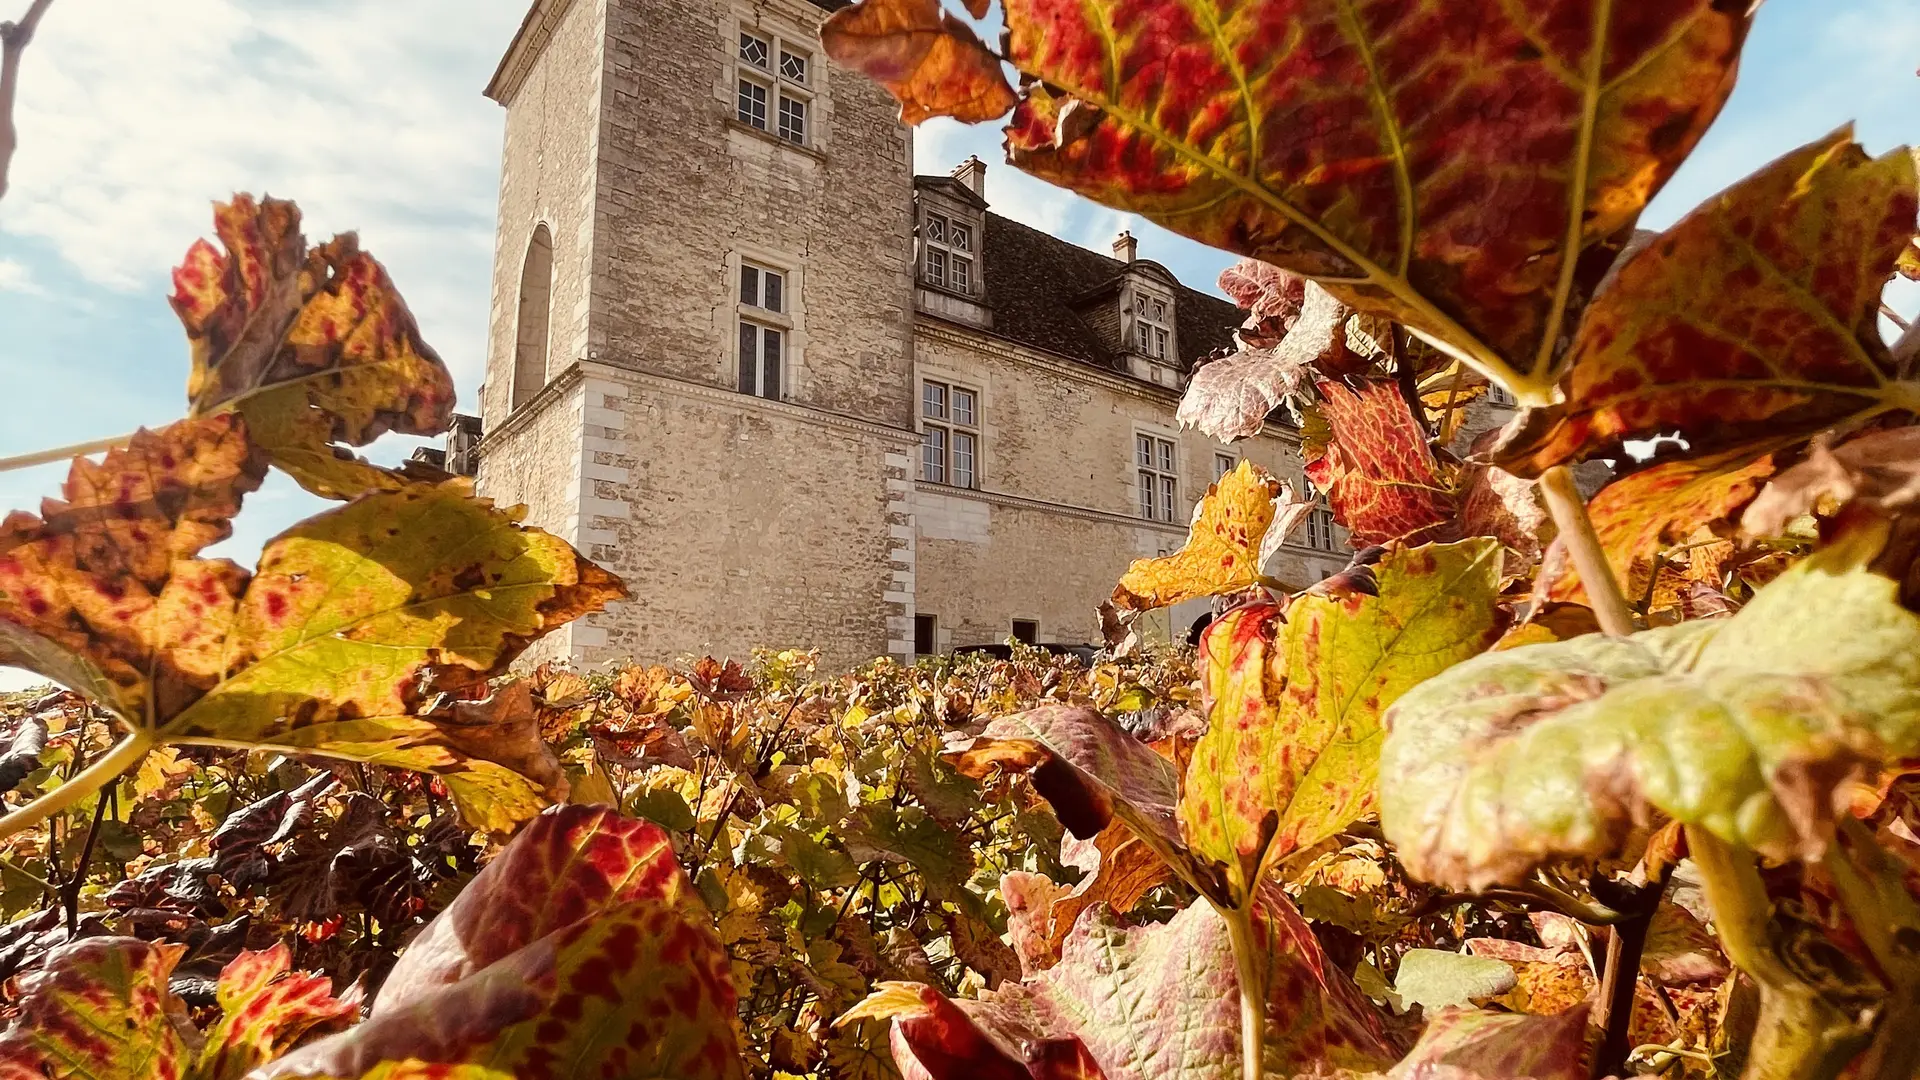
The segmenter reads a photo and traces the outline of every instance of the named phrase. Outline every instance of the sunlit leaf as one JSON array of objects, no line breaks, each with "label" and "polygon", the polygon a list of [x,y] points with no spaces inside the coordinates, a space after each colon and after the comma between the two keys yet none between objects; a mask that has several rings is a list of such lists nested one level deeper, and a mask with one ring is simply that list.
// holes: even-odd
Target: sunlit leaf
[{"label": "sunlit leaf", "polygon": [[1242,606],[1210,625],[1202,642],[1202,686],[1210,723],[1188,766],[1179,815],[1188,841],[1199,855],[1225,864],[1236,906],[1246,902],[1274,862],[1333,835],[1374,808],[1384,710],[1417,684],[1490,647],[1504,623],[1497,607],[1501,548],[1489,539],[1395,551],[1377,566],[1378,594],[1304,595],[1284,611],[1276,605]]},{"label": "sunlit leaf", "polygon": [[888,89],[901,103],[901,120],[912,125],[940,115],[971,123],[994,119],[1011,110],[1017,99],[997,60],[968,25],[941,10],[939,0],[871,0],[836,12],[821,27],[821,38],[828,55],[837,63],[863,73]]},{"label": "sunlit leaf", "polygon": [[1508,965],[1498,960],[1434,949],[1412,949],[1402,955],[1393,986],[1395,995],[1407,1006],[1418,1005],[1430,1010],[1466,1005],[1496,997],[1516,986],[1515,974]]},{"label": "sunlit leaf", "polygon": [[711,918],[674,859],[670,839],[660,829],[601,808],[563,806],[537,817],[409,946],[379,992],[365,1024],[299,1050],[268,1071],[270,1076],[357,1076],[378,1061],[403,1059],[483,1065],[526,1080],[541,1076],[676,1077],[743,1077],[733,1029],[735,993]]},{"label": "sunlit leaf", "polygon": [[1232,592],[1262,583],[1261,569],[1266,556],[1313,510],[1311,501],[1295,501],[1289,487],[1249,461],[1245,461],[1210,486],[1196,508],[1187,543],[1172,555],[1134,561],[1113,592],[1112,601],[1120,609],[1139,610],[1169,606],[1193,598]]},{"label": "sunlit leaf", "polygon": [[1307,476],[1327,498],[1336,520],[1347,529],[1356,547],[1399,540],[1416,543],[1432,538],[1455,514],[1448,481],[1442,477],[1426,436],[1394,383],[1378,379],[1361,381],[1356,390],[1344,383],[1322,379],[1316,384],[1321,399],[1316,412],[1325,425],[1325,438],[1308,437],[1302,444]]},{"label": "sunlit leaf", "polygon": [[1427,880],[1472,888],[1518,879],[1554,857],[1607,856],[1654,810],[1777,858],[1813,857],[1823,850],[1848,779],[1920,749],[1920,619],[1896,604],[1894,582],[1863,570],[1841,568],[1836,556],[1811,558],[1769,585],[1733,618],[1690,622],[1619,638],[1600,635],[1491,653],[1453,668],[1409,692],[1390,710],[1380,769],[1396,779],[1381,792],[1382,823],[1408,870]]},{"label": "sunlit leaf", "polygon": [[1353,5],[1345,0],[1269,0],[1232,9],[1017,0],[1005,4],[1010,62],[1030,79],[1007,130],[1008,157],[1028,172],[1206,243],[1313,277],[1356,309],[1376,312],[1450,344],[1526,396],[1544,400],[1555,380],[1567,316],[1580,310],[1636,216],[1700,138],[1728,93],[1748,11],[1711,0],[1651,0],[1627,6],[1598,0]]},{"label": "sunlit leaf", "polygon": [[1000,891],[1009,913],[1009,931],[1024,971],[1029,975],[1052,966],[1059,961],[1062,947],[1082,912],[1100,903],[1119,915],[1129,913],[1148,891],[1172,879],[1166,862],[1121,822],[1114,822],[1091,840],[1067,840],[1068,861],[1084,872],[1082,879],[1070,887],[1058,885],[1041,875],[1018,871],[1002,877]]},{"label": "sunlit leaf", "polygon": [[0,1078],[7,1080],[126,1080],[185,1077],[191,1061],[190,1035],[184,1007],[168,990],[168,978],[186,946],[118,937],[93,937],[59,947],[47,956],[41,968],[20,979],[21,1010],[0,1040]]},{"label": "sunlit leaf", "polygon": [[1878,329],[1881,295],[1901,250],[1912,237],[1920,195],[1913,158],[1904,148],[1872,161],[1844,129],[1787,155],[1706,203],[1631,259],[1587,313],[1571,350],[1572,366],[1564,403],[1524,414],[1498,451],[1505,466],[1527,476],[1558,463],[1611,453],[1625,441],[1678,432],[1696,454],[1794,434],[1805,436],[1853,417],[1890,407],[1920,408],[1920,384],[1900,379]]},{"label": "sunlit leaf", "polygon": [[[1304,304],[1295,309],[1290,327],[1279,341],[1269,344],[1242,343],[1232,355],[1206,362],[1192,372],[1177,413],[1182,428],[1196,428],[1214,440],[1228,442],[1260,433],[1269,414],[1288,399],[1303,397],[1317,376],[1320,362],[1346,352],[1345,326],[1351,310],[1316,285],[1306,285]],[[1255,299],[1270,308],[1277,301]]]},{"label": "sunlit leaf", "polygon": [[239,1080],[251,1069],[279,1057],[317,1026],[348,1024],[358,1019],[359,1001],[334,998],[331,981],[328,977],[291,971],[290,952],[285,944],[261,952],[243,952],[221,970],[216,992],[221,1017],[208,1032],[196,1064],[195,1080]]},{"label": "sunlit leaf", "polygon": [[439,434],[450,423],[454,394],[450,372],[420,337],[416,323],[382,267],[348,233],[310,250],[300,230],[300,211],[290,201],[239,194],[231,202],[215,205],[215,228],[225,252],[204,240],[196,241],[174,273],[172,304],[184,324],[194,356],[187,394],[195,417],[233,408],[257,423],[256,437],[295,478],[321,495],[357,495],[353,477],[380,485],[377,471],[326,468],[325,442],[361,447],[388,430],[420,436]]},{"label": "sunlit leaf", "polygon": [[1443,1010],[1431,1018],[1411,1052],[1387,1073],[1388,1080],[1416,1080],[1441,1076],[1465,1080],[1509,1080],[1522,1077],[1534,1080],[1587,1080],[1587,1008],[1575,1008],[1555,1016],[1528,1016],[1467,1009]]}]

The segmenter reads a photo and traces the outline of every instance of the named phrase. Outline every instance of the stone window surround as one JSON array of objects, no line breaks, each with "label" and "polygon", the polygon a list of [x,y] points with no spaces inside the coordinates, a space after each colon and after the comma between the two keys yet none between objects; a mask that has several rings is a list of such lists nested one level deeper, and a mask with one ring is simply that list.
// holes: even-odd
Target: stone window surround
[{"label": "stone window surround", "polygon": [[[737,391],[739,364],[739,322],[747,321],[782,331],[785,337],[781,368],[782,391],[776,400],[791,401],[804,385],[807,335],[805,320],[805,272],[800,256],[743,242],[729,252],[725,261],[721,310],[726,313],[724,367],[717,374],[719,384]],[[783,311],[775,312],[742,302],[739,295],[742,263],[781,273],[783,280]]]},{"label": "stone window surround", "polygon": [[1295,544],[1317,552],[1333,552],[1338,549],[1333,514],[1324,494],[1318,491],[1310,479],[1302,477],[1303,492],[1315,500],[1317,506],[1310,513]]},{"label": "stone window surround", "polygon": [[[828,105],[828,71],[825,57],[817,43],[817,34],[797,9],[791,13],[781,11],[782,4],[775,2],[737,10],[722,20],[725,77],[720,85],[728,127],[758,135],[777,145],[817,156],[826,144]],[[743,75],[767,88],[766,127],[761,129],[738,119],[738,91]],[[779,99],[783,93],[807,102],[804,140],[796,143],[779,135]],[[763,69],[747,64],[740,56],[741,34],[749,34],[769,43],[769,66]],[[808,79],[803,84],[780,76],[782,50],[806,57]],[[808,0],[795,0],[810,9]]]},{"label": "stone window surround", "polygon": [[[920,190],[915,193],[914,253],[915,257],[914,281],[919,287],[977,302],[984,294],[985,265],[983,256],[985,223],[984,210],[963,204],[949,196],[930,196],[929,192]],[[946,283],[937,283],[929,280],[926,274],[927,258],[927,226],[929,217],[935,213],[951,224],[957,223],[968,228],[973,239],[972,250],[968,253],[971,263],[969,287],[964,290],[953,288],[950,273]],[[949,245],[939,245],[941,250],[951,253]]]},{"label": "stone window surround", "polygon": [[[923,435],[921,463],[916,476],[922,481],[954,487],[973,488],[977,486],[981,439],[980,431],[983,420],[980,391],[972,384],[924,378],[919,379],[917,403],[918,426]],[[941,475],[937,479],[927,475],[927,446],[923,436],[936,431],[942,434],[939,462]],[[959,468],[959,441],[963,436],[971,440],[966,473],[963,483]],[[942,415],[931,415],[927,407],[929,392],[935,386],[941,391]],[[957,404],[962,393],[971,400],[970,415],[963,421]]]},{"label": "stone window surround", "polygon": [[1210,482],[1216,482],[1238,467],[1243,459],[1240,453],[1230,448],[1222,448],[1216,445],[1212,451],[1213,468]]},{"label": "stone window surround", "polygon": [[[1166,426],[1137,421],[1133,424],[1126,450],[1126,478],[1129,504],[1140,519],[1157,523],[1179,525],[1187,522],[1183,512],[1190,508],[1190,504],[1183,502],[1184,448],[1178,431]],[[1139,479],[1143,469],[1138,460],[1138,445],[1142,437],[1172,444],[1172,470],[1162,470],[1158,461],[1146,469],[1159,477],[1173,477],[1172,517],[1162,516],[1165,509],[1157,481],[1155,513],[1151,515],[1140,514]]]},{"label": "stone window surround", "polygon": [[[979,289],[979,227],[970,214],[962,218],[941,208],[923,207],[919,215],[920,257],[918,272],[923,282],[931,287],[967,297],[977,296]],[[935,254],[940,255],[943,268],[942,279],[937,281],[931,279],[931,265]],[[957,284],[956,262],[965,266],[965,285]],[[968,240],[964,247],[953,242],[957,230],[963,230]],[[937,218],[942,231],[941,239],[933,239],[933,228]]]},{"label": "stone window surround", "polygon": [[[552,380],[553,286],[552,260],[553,256],[552,225],[544,218],[538,218],[528,230],[523,248],[520,273],[516,279],[513,348],[507,370],[508,395],[508,413],[517,412],[531,403]],[[522,336],[525,331],[522,321],[527,313],[519,299],[526,296],[527,277],[536,243],[543,235],[546,239],[547,259],[545,289],[547,310],[543,313],[541,334],[540,385],[527,394],[520,385]]]},{"label": "stone window surround", "polygon": [[[913,429],[917,438],[924,438],[925,419],[922,415],[925,383],[934,382],[969,390],[975,394],[976,417],[973,430],[976,435],[972,490],[986,490],[991,476],[992,450],[994,443],[996,413],[993,407],[991,381],[978,375],[916,362],[913,373],[914,413]],[[919,456],[921,452],[917,444],[912,471],[913,481],[920,483],[934,483],[923,479]],[[949,483],[939,485],[945,490],[954,486]]]}]

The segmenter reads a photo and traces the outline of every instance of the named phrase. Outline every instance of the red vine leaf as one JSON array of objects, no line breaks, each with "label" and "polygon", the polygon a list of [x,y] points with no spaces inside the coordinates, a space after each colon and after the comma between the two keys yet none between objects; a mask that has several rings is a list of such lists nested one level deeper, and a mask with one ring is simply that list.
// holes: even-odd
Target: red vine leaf
[{"label": "red vine leaf", "polygon": [[316,1028],[349,1024],[359,1019],[359,1002],[356,995],[344,1000],[333,997],[331,978],[291,971],[291,955],[284,942],[262,952],[243,952],[221,970],[215,993],[222,1015],[207,1033],[193,1080],[240,1080],[247,1072],[280,1056]]},{"label": "red vine leaf", "polygon": [[[828,54],[835,62],[857,70],[880,83],[901,102],[901,120],[913,125],[931,117],[946,116],[971,124],[1003,116],[1018,100],[995,58],[970,27],[943,11],[938,0],[870,0],[834,13],[822,26],[821,39]],[[984,16],[984,5],[975,18]]]},{"label": "red vine leaf", "polygon": [[1388,1080],[1419,1080],[1443,1075],[1463,1080],[1508,1080],[1519,1076],[1537,1080],[1586,1080],[1588,1007],[1581,1005],[1551,1016],[1520,1015],[1468,1009],[1444,1009],[1432,1017],[1411,1052],[1386,1074]]},{"label": "red vine leaf", "polygon": [[59,947],[47,955],[40,968],[20,978],[20,1011],[0,1041],[0,1080],[43,1080],[48,1076],[84,1080],[182,1080],[189,1075],[191,1030],[184,1005],[168,991],[168,978],[185,949],[184,945],[151,943],[123,937],[92,937]]},{"label": "red vine leaf", "polygon": [[1787,155],[1708,202],[1632,258],[1588,311],[1571,350],[1572,366],[1564,403],[1522,415],[1497,451],[1503,465],[1529,477],[1559,463],[1610,453],[1627,440],[1678,432],[1696,454],[1792,435],[1805,437],[1834,424],[1887,408],[1920,409],[1920,384],[1901,380],[1878,330],[1880,298],[1897,259],[1913,235],[1920,194],[1913,157],[1903,148],[1871,161],[1846,128]]},{"label": "red vine leaf", "polygon": [[1302,448],[1308,478],[1325,494],[1337,521],[1346,527],[1355,546],[1382,544],[1397,540],[1416,543],[1433,538],[1454,516],[1453,500],[1423,430],[1394,383],[1376,379],[1361,381],[1355,390],[1340,382],[1322,379],[1317,384],[1321,399],[1317,412],[1325,424],[1325,435],[1310,430]]},{"label": "red vine leaf", "polygon": [[670,837],[659,827],[598,808],[565,805],[538,817],[410,944],[381,990],[366,1024],[299,1050],[266,1072],[267,1076],[357,1076],[379,1061],[410,1058],[443,1064],[478,1064],[527,1080],[582,1076],[744,1077],[735,1041],[735,992],[711,917],[676,862]]}]

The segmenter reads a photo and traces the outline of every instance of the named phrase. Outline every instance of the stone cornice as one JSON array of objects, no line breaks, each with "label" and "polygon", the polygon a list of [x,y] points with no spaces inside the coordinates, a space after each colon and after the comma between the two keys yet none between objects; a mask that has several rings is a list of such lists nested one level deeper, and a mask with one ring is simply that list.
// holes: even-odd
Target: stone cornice
[{"label": "stone cornice", "polygon": [[590,378],[605,379],[677,396],[718,402],[751,411],[757,411],[822,426],[887,439],[908,447],[918,445],[921,435],[913,431],[811,407],[772,400],[665,375],[589,360],[575,360],[548,384],[535,399],[512,414],[496,431],[487,432],[474,451],[483,457],[490,445],[529,425],[533,418],[564,398],[573,387]]},{"label": "stone cornice", "polygon": [[529,10],[484,91],[485,96],[503,105],[509,105],[550,39],[555,29],[570,9],[575,0],[532,0]]},{"label": "stone cornice", "polygon": [[[1177,409],[1180,395],[1171,389],[1092,367],[1083,362],[1056,356],[1015,343],[992,333],[963,327],[922,312],[916,320],[915,334],[985,353],[998,358],[1038,369],[1058,378],[1096,386]],[[1299,443],[1298,433],[1268,424],[1257,437],[1276,440],[1291,445]]]}]

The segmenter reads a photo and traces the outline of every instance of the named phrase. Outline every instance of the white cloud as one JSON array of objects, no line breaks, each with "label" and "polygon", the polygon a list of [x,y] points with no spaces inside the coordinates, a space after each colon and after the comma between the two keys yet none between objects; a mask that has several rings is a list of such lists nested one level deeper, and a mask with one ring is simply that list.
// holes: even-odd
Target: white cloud
[{"label": "white cloud", "polygon": [[386,261],[428,334],[468,387],[478,379],[484,348],[502,111],[479,92],[524,12],[525,0],[345,0],[301,6],[256,0],[59,0],[50,10],[23,65],[17,118],[21,139],[7,199],[0,206],[0,233],[43,240],[87,281],[112,290],[157,291],[192,239],[210,231],[208,204],[239,189],[298,199],[313,238],[357,227],[366,247]]},{"label": "white cloud", "polygon": [[30,269],[23,263],[15,259],[0,258],[0,292],[12,292],[37,296],[46,295],[46,291],[36,282]]}]

